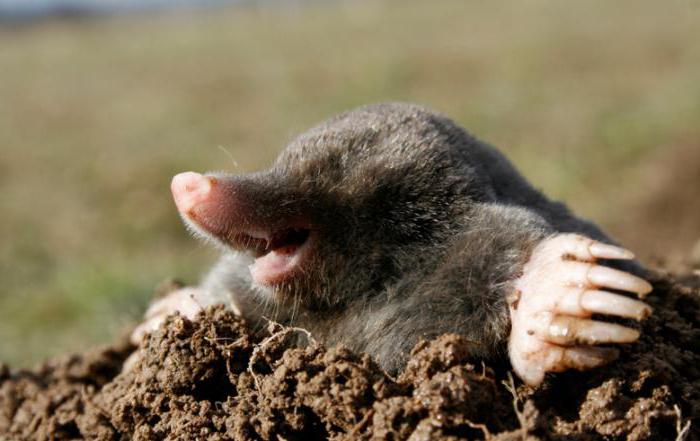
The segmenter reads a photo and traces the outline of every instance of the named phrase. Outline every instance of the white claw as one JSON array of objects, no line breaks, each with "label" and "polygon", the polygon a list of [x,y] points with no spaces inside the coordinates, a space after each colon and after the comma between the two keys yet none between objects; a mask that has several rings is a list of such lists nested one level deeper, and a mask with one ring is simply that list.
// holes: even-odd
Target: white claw
[{"label": "white claw", "polygon": [[577,260],[582,261],[591,262],[598,258],[606,259],[627,260],[634,258],[634,254],[629,250],[616,246],[596,241],[586,237],[575,234],[561,234],[552,239],[562,251]]},{"label": "white claw", "polygon": [[631,274],[618,270],[603,266],[596,265],[590,268],[587,274],[588,281],[595,286],[637,293],[642,298],[652,291],[652,286],[645,280]]},{"label": "white claw", "polygon": [[650,306],[643,302],[620,295],[602,291],[587,291],[580,297],[580,306],[585,310],[592,313],[616,315],[622,317],[634,319],[640,321],[646,318],[651,314],[653,310]]},{"label": "white claw", "polygon": [[593,242],[588,248],[590,253],[593,257],[605,259],[612,259],[627,260],[634,259],[634,254],[630,251],[620,247],[599,242]]},{"label": "white claw", "polygon": [[543,338],[552,343],[561,345],[586,344],[590,345],[612,343],[631,343],[638,339],[640,334],[637,330],[616,324],[567,316],[556,316],[551,321]]},{"label": "white claw", "polygon": [[619,356],[619,351],[614,348],[580,347],[572,347],[568,348],[562,348],[562,352],[560,360],[561,367],[553,366],[550,368],[562,370],[564,368],[583,370],[600,366],[609,362],[615,359]]},{"label": "white claw", "polygon": [[546,372],[562,372],[570,369],[583,370],[589,369],[601,366],[615,360],[619,355],[619,350],[612,348],[587,347],[583,346],[565,347],[551,345],[547,349],[546,353],[540,363],[528,363],[523,360],[515,359],[513,364],[513,368],[521,379],[527,384],[533,386],[539,385],[543,380]]},{"label": "white claw", "polygon": [[584,288],[574,288],[562,294],[556,303],[555,312],[560,314],[564,314],[582,317],[588,317],[594,313],[614,315],[622,317],[634,319],[640,321],[649,316],[653,311],[651,307],[645,303],[622,295],[600,290],[587,290]]}]

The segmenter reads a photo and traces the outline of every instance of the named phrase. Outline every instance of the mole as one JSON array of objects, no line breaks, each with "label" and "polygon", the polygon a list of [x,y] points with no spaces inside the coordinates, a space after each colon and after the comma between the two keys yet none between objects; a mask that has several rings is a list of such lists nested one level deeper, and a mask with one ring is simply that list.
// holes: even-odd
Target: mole
[{"label": "mole", "polygon": [[608,317],[642,320],[653,311],[640,299],[653,290],[631,252],[618,246],[593,223],[575,216],[564,204],[552,201],[531,185],[498,150],[477,139],[446,116],[414,104],[386,103],[365,106],[337,115],[292,140],[268,170],[246,174],[184,172],[173,177],[171,189],[179,213],[190,232],[221,249],[223,255],[198,286],[181,288],[154,302],[131,337],[137,343],[175,310],[190,318],[207,305],[224,303],[254,326],[263,327],[268,319],[309,330],[314,338],[330,345],[339,343],[371,355],[387,372],[399,372],[416,342],[450,332],[461,334],[474,342],[472,356],[486,359],[508,355],[514,371],[528,385],[539,385],[549,372],[595,368],[618,357],[617,344],[636,342],[640,333],[627,322],[604,321]]}]

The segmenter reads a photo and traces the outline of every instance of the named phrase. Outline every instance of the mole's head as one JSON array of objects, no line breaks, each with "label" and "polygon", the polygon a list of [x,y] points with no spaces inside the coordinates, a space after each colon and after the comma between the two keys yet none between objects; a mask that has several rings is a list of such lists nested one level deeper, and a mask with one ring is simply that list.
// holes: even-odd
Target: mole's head
[{"label": "mole's head", "polygon": [[414,266],[426,253],[421,251],[438,246],[453,234],[471,201],[482,197],[483,189],[462,156],[460,145],[473,141],[467,134],[445,118],[415,106],[399,104],[384,104],[365,107],[340,115],[312,129],[292,142],[268,171],[242,175],[182,173],[173,178],[172,189],[179,212],[194,231],[228,248],[251,253],[251,277],[262,292],[277,300],[299,299],[310,309],[342,303],[353,297],[370,294],[400,277],[403,271],[415,270]]}]

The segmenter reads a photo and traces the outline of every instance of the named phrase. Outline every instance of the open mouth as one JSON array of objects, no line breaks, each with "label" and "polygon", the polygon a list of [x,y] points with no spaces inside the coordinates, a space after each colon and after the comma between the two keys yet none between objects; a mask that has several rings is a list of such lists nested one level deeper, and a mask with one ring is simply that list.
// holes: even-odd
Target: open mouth
[{"label": "open mouth", "polygon": [[279,230],[273,233],[252,230],[233,232],[226,234],[216,234],[215,229],[207,225],[204,219],[200,220],[190,213],[189,218],[195,228],[200,229],[220,238],[224,243],[237,250],[248,250],[255,258],[254,263],[249,268],[254,282],[260,285],[268,286],[277,285],[290,280],[301,271],[301,266],[307,255],[313,235],[309,228],[288,228]]},{"label": "open mouth", "polygon": [[[311,240],[311,230],[304,228],[290,228],[273,233],[269,239],[254,239],[257,245],[264,243],[264,247],[254,247],[253,251],[256,257],[254,262],[250,267],[251,274],[255,282],[261,285],[274,285],[282,283],[292,278],[298,271],[308,252]],[[256,242],[262,240],[262,243]]]},{"label": "open mouth", "polygon": [[311,230],[303,228],[290,228],[285,230],[275,233],[270,240],[268,250],[284,254],[292,254],[308,240]]},{"label": "open mouth", "polygon": [[249,269],[254,281],[260,285],[273,285],[285,282],[301,272],[301,265],[307,256],[314,236],[310,228],[301,227],[289,215],[285,218],[268,215],[275,210],[264,210],[256,209],[258,201],[265,198],[260,191],[239,178],[210,176],[192,172],[184,172],[175,176],[170,184],[176,206],[181,215],[192,231],[206,238],[214,238],[233,249],[250,251],[256,259]]}]

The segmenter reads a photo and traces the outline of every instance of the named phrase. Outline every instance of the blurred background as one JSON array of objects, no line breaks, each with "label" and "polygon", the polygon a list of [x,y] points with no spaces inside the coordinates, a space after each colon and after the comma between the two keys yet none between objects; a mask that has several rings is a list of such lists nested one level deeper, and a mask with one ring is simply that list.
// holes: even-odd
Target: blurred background
[{"label": "blurred background", "polygon": [[110,340],[140,316],[157,283],[172,276],[193,284],[216,255],[187,235],[170,200],[170,176],[184,170],[248,171],[267,166],[291,137],[337,112],[368,103],[387,100],[415,101],[445,112],[478,136],[501,148],[536,186],[601,224],[650,263],[676,269],[689,260],[700,229],[700,0],[563,2],[531,0],[488,2],[395,0],[369,1],[254,1],[236,2],[36,1],[0,0],[0,359],[22,367],[54,354]]}]

